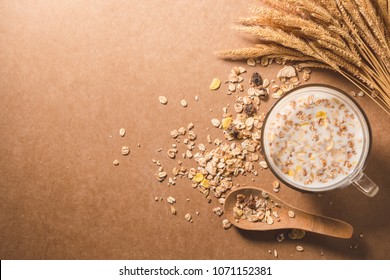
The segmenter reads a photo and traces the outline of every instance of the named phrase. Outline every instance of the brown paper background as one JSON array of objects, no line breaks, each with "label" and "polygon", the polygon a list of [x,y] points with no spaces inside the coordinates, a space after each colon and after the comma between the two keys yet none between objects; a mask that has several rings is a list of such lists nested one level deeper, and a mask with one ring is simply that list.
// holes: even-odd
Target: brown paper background
[{"label": "brown paper background", "polygon": [[[155,166],[151,159],[159,159],[168,172],[177,164],[166,156],[165,151],[174,142],[169,135],[170,130],[193,122],[198,136],[197,143],[206,142],[206,135],[223,138],[221,131],[211,127],[210,119],[222,116],[222,107],[233,103],[233,96],[226,96],[226,84],[217,92],[209,92],[208,87],[212,78],[226,79],[233,65],[243,65],[251,71],[244,63],[222,61],[213,54],[216,50],[244,46],[250,43],[248,38],[229,30],[236,17],[248,14],[247,5],[257,1],[151,1],[21,1],[1,0],[0,8],[0,259],[274,259],[268,250],[277,250],[281,259],[390,259],[389,222],[390,189],[389,160],[390,152],[389,117],[368,98],[356,98],[368,115],[373,131],[373,147],[365,172],[382,187],[376,197],[368,198],[352,187],[319,196],[300,193],[282,186],[279,196],[292,204],[309,211],[345,220],[354,226],[355,232],[351,240],[342,240],[310,233],[302,240],[277,243],[274,238],[277,232],[247,232],[232,228],[226,231],[221,228],[221,220],[211,210],[219,203],[214,199],[210,205],[199,192],[192,189],[187,179],[178,180],[177,186],[169,187],[154,180]],[[348,92],[355,89],[338,75],[315,70],[310,81],[335,85]],[[256,177],[248,176],[235,178],[236,183],[261,186],[269,190],[274,178],[268,170]],[[271,68],[255,68],[265,77],[273,79],[280,66],[273,64]],[[178,216],[171,215],[165,199],[169,195],[176,197]],[[126,157],[120,156],[121,145],[129,145],[132,153]],[[159,105],[158,95],[165,95],[169,101],[167,106]],[[186,222],[183,215],[188,212],[194,216],[193,224]],[[274,101],[270,100],[260,105],[264,113]],[[118,131],[122,126],[128,130],[124,138],[119,137]],[[186,109],[178,105],[184,97],[190,103]],[[303,245],[305,252],[296,252],[295,245]],[[184,161],[186,167],[196,166],[193,161]],[[154,202],[154,196],[165,198],[163,202]],[[116,168],[112,163],[115,158],[121,162]],[[200,100],[195,102],[194,95],[200,95]],[[155,152],[160,147],[164,149],[161,153]]]}]

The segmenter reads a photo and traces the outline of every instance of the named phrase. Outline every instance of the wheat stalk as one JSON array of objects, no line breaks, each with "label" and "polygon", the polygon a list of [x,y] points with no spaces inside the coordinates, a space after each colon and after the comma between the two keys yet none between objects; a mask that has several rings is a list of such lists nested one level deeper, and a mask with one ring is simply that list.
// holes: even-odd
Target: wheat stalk
[{"label": "wheat stalk", "polygon": [[390,31],[390,0],[259,0],[265,5],[259,6],[253,6],[249,8],[253,16],[241,18],[233,29],[254,35],[257,41],[254,46],[236,50],[229,50],[217,52],[221,57],[229,59],[242,59],[264,57],[280,58],[294,62],[297,68],[310,67],[328,69],[338,72],[366,93],[383,109],[390,115],[390,45],[389,41]]}]

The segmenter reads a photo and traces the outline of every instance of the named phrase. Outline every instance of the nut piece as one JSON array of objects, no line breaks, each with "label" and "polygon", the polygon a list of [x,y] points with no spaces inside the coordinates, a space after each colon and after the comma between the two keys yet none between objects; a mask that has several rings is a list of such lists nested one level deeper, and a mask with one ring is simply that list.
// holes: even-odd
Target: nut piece
[{"label": "nut piece", "polygon": [[125,137],[123,136],[127,133],[126,132],[125,128],[120,128],[119,133],[120,136],[123,137]]},{"label": "nut piece", "polygon": [[219,79],[215,78],[214,78],[211,83],[210,86],[210,90],[216,90],[220,87],[221,83],[221,81]]},{"label": "nut piece", "polygon": [[130,150],[128,146],[123,146],[121,150],[122,155],[125,156],[129,154],[130,152]]},{"label": "nut piece", "polygon": [[167,198],[167,202],[171,204],[174,204],[176,202],[175,198],[174,198],[170,196],[168,197]]},{"label": "nut piece", "polygon": [[166,97],[164,96],[159,96],[159,102],[164,105],[167,104],[168,101]]},{"label": "nut piece", "polygon": [[188,222],[192,222],[192,217],[188,212],[185,216],[185,218]]}]

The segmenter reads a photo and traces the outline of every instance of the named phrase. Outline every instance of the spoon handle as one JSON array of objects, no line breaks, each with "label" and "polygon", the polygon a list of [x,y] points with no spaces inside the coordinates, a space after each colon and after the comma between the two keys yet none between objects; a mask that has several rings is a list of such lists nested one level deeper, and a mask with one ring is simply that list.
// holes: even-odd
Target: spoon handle
[{"label": "spoon handle", "polygon": [[349,224],[345,222],[335,219],[322,216],[314,215],[310,217],[311,221],[310,226],[306,230],[317,233],[335,237],[347,239],[351,238],[353,233],[353,227]]}]

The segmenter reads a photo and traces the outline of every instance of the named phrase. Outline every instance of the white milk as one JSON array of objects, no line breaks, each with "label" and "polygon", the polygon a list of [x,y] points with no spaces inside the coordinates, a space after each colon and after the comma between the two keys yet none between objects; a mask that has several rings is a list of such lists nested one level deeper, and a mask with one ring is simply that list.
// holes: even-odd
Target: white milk
[{"label": "white milk", "polygon": [[353,103],[344,96],[336,94],[329,94],[320,90],[312,91],[292,92],[277,104],[268,117],[266,127],[264,131],[264,150],[272,168],[286,181],[295,186],[305,189],[318,190],[337,185],[353,172],[366,155],[368,148],[367,138],[368,131],[367,124],[362,122],[362,114]]}]

